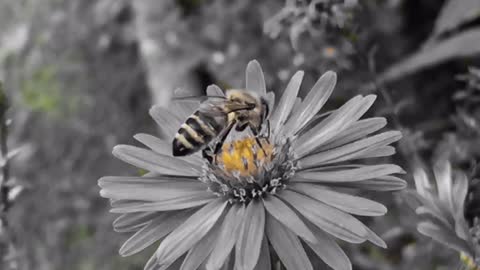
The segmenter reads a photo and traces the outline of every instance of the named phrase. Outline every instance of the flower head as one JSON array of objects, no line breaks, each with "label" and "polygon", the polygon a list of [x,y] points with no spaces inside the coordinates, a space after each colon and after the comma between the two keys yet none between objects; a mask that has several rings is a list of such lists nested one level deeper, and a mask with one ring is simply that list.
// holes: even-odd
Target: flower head
[{"label": "flower head", "polygon": [[414,178],[417,192],[409,193],[415,196],[420,203],[420,206],[416,208],[416,213],[420,216],[421,220],[417,227],[418,231],[423,234],[442,244],[459,252],[462,260],[467,268],[472,270],[479,269],[480,257],[480,224],[478,219],[473,220],[473,224],[468,224],[464,216],[465,208],[465,200],[468,192],[469,182],[465,174],[458,172],[453,172],[450,163],[445,161],[439,161],[434,168],[434,174],[436,182],[436,187],[432,186],[428,178],[426,173],[423,169],[417,168],[414,174]]},{"label": "flower head", "polygon": [[[304,73],[299,71],[292,77],[277,105],[273,106],[274,96],[272,92],[267,93],[262,71],[258,62],[252,61],[247,65],[246,88],[265,98],[270,104],[269,129],[266,125],[257,137],[248,132],[233,132],[223,144],[220,152],[207,160],[198,153],[184,157],[173,157],[171,153],[171,140],[182,123],[200,105],[184,102],[171,109],[154,106],[151,111],[152,116],[160,126],[167,140],[140,133],[134,137],[150,149],[122,145],[114,147],[113,154],[124,161],[150,172],[142,177],[105,177],[99,180],[102,196],[112,200],[112,212],[123,214],[114,222],[115,230],[125,232],[136,232],[123,246],[119,252],[123,255],[133,254],[160,240],[158,249],[147,264],[146,269],[165,269],[175,262],[182,264],[182,269],[196,269],[201,266],[210,269],[270,269],[270,245],[287,269],[313,269],[302,242],[334,269],[351,269],[351,263],[334,238],[353,243],[371,242],[385,248],[383,240],[352,215],[377,216],[385,214],[387,210],[383,204],[348,193],[357,190],[389,191],[405,188],[405,182],[391,174],[404,172],[400,167],[391,164],[361,165],[358,160],[392,155],[396,150],[388,145],[402,137],[399,132],[391,131],[369,136],[386,125],[385,118],[371,118],[359,120],[375,100],[375,96],[356,96],[338,109],[322,114],[318,114],[330,96],[336,83],[336,74],[328,71],[320,78],[302,101],[297,96]],[[207,95],[224,95],[217,86],[207,88]]]}]

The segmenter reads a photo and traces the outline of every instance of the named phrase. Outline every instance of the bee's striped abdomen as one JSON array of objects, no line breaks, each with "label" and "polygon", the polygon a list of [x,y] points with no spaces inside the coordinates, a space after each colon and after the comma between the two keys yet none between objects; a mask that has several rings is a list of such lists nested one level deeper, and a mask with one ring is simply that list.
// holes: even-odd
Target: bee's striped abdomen
[{"label": "bee's striped abdomen", "polygon": [[209,116],[204,115],[197,111],[188,118],[178,131],[173,141],[173,156],[183,156],[191,154],[201,149],[209,143],[214,138],[215,138],[222,129],[221,124],[217,123],[215,119]]}]

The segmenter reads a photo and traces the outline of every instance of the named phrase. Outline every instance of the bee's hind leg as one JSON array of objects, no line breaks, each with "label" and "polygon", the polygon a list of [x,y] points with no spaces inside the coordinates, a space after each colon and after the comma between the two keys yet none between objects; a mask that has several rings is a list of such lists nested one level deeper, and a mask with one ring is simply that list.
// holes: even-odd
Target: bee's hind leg
[{"label": "bee's hind leg", "polygon": [[202,157],[206,159],[210,164],[214,164],[213,163],[216,157],[216,155],[215,155],[210,147],[206,147],[206,148],[202,150]]},{"label": "bee's hind leg", "polygon": [[228,135],[233,127],[236,123],[236,121],[231,121],[228,126],[224,129],[222,131],[219,135],[219,139],[216,143],[215,145],[213,154],[216,156],[220,151]]}]

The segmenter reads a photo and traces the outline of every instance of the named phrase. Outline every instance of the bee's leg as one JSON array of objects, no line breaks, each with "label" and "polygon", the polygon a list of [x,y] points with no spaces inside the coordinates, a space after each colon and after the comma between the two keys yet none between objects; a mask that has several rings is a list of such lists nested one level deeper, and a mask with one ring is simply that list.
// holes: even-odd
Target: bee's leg
[{"label": "bee's leg", "polygon": [[258,133],[256,129],[251,127],[250,125],[250,129],[255,137],[256,142],[260,147],[262,150],[264,154],[264,156],[267,156],[265,149],[264,149],[262,144],[259,138],[258,137]]},{"label": "bee's leg", "polygon": [[270,142],[271,130],[270,122],[271,121],[267,120],[267,142],[271,143]]},{"label": "bee's leg", "polygon": [[209,147],[208,147],[202,150],[202,157],[206,159],[207,159],[207,160],[210,164],[214,164],[213,163],[215,156],[213,153],[212,149]]},{"label": "bee's leg", "polygon": [[235,124],[237,122],[233,121],[231,122],[230,122],[228,126],[219,134],[220,140],[216,142],[213,154],[216,156],[220,151],[228,135]]}]

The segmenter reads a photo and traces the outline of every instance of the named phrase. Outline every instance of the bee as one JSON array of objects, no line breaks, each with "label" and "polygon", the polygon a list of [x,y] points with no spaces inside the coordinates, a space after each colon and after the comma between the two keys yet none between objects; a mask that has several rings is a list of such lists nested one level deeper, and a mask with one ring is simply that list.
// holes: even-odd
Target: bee
[{"label": "bee", "polygon": [[226,91],[226,96],[208,96],[206,101],[200,104],[198,110],[188,117],[186,121],[181,126],[174,138],[172,144],[172,152],[174,156],[183,156],[192,154],[200,150],[205,150],[213,140],[217,140],[213,150],[207,148],[208,155],[212,155],[218,154],[221,149],[224,142],[231,130],[235,127],[235,130],[240,132],[249,127],[256,139],[257,144],[261,146],[260,140],[257,137],[261,131],[263,125],[267,120],[268,126],[268,133],[270,132],[267,117],[269,113],[269,107],[266,100],[258,95],[254,92],[246,90],[231,89]]}]

